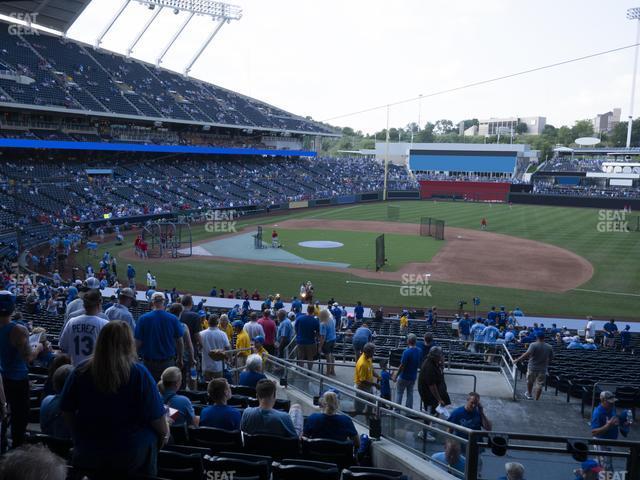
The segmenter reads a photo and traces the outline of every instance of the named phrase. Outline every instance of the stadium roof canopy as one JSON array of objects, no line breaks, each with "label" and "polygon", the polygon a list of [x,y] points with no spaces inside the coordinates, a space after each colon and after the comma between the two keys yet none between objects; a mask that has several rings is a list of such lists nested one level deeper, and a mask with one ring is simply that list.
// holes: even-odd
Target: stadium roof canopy
[{"label": "stadium roof canopy", "polygon": [[58,31],[64,34],[81,14],[92,0],[23,0],[19,1],[13,0],[0,0],[0,14]]}]

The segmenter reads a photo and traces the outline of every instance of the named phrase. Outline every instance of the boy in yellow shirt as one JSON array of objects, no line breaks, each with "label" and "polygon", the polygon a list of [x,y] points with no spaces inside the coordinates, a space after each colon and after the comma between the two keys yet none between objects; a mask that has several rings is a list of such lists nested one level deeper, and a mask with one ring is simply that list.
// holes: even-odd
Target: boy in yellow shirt
[{"label": "boy in yellow shirt", "polygon": [[408,312],[407,310],[403,310],[399,320],[400,322],[400,334],[405,336],[408,332],[409,323],[408,316]]},{"label": "boy in yellow shirt", "polygon": [[[357,389],[368,393],[372,393],[373,387],[379,388],[380,375],[374,371],[373,364],[373,357],[375,350],[375,345],[372,343],[366,343],[363,348],[362,353],[357,361],[354,373],[354,382]],[[356,414],[360,414],[365,410],[365,415],[369,416],[372,410],[371,407],[357,400],[355,402],[355,408]],[[377,383],[373,378],[378,379]]]},{"label": "boy in yellow shirt", "polygon": [[247,357],[251,354],[251,342],[248,333],[243,329],[244,325],[241,320],[237,320],[233,322],[233,328],[236,335],[235,349],[243,351],[237,352],[238,366],[245,366]]}]

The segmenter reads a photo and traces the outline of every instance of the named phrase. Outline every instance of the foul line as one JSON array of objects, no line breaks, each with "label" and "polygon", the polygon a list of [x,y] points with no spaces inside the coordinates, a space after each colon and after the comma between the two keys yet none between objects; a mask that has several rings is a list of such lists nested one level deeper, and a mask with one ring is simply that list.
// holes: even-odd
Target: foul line
[{"label": "foul line", "polygon": [[399,284],[387,284],[371,282],[351,281],[346,280],[345,283],[350,284],[358,284],[369,285],[380,286],[398,288]]},{"label": "foul line", "polygon": [[596,290],[582,289],[577,288],[572,290],[577,291],[596,293],[609,294],[614,295],[625,296],[640,297],[640,294],[626,293],[619,292],[603,291]]}]

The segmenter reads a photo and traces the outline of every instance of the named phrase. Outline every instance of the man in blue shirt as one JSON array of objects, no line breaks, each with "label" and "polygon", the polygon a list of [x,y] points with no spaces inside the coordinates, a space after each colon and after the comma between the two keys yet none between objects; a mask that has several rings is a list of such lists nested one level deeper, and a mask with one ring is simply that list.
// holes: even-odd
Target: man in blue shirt
[{"label": "man in blue shirt", "polygon": [[293,337],[294,331],[291,320],[284,309],[281,309],[277,312],[278,324],[276,335],[276,341],[278,345],[278,353],[280,357],[287,358],[288,354],[287,348]]},{"label": "man in blue shirt", "polygon": [[[485,415],[483,407],[480,402],[480,397],[478,393],[474,392],[469,392],[466,404],[453,410],[450,415],[448,421],[457,425],[474,430],[481,430],[483,429],[489,431],[492,429],[492,424]],[[449,432],[452,433],[454,429],[450,427]],[[459,435],[464,435],[461,431]]]},{"label": "man in blue shirt", "polygon": [[[623,428],[628,427],[628,422],[625,417],[624,423],[616,413],[615,404],[616,399],[613,393],[609,391],[603,391],[600,395],[600,404],[593,411],[591,422],[592,436],[599,439],[617,440],[621,426]],[[612,457],[605,455],[599,457],[600,463],[606,471],[613,471]],[[601,447],[599,449],[607,451],[610,447]]]},{"label": "man in blue shirt", "polygon": [[611,319],[609,322],[605,323],[603,328],[605,333],[604,344],[605,347],[609,347],[613,348],[615,345],[615,336],[618,331],[618,327],[615,324],[615,319]]},{"label": "man in blue shirt", "polygon": [[399,368],[394,378],[397,383],[397,392],[396,403],[401,404],[405,390],[407,391],[406,408],[413,408],[414,387],[417,376],[417,372],[422,362],[422,353],[420,349],[416,347],[416,335],[412,333],[407,336],[407,342],[408,348],[403,351]]},{"label": "man in blue shirt", "polygon": [[626,325],[624,330],[620,333],[621,345],[622,350],[626,352],[630,350],[631,340],[630,325]]},{"label": "man in blue shirt", "polygon": [[481,317],[478,317],[475,324],[471,327],[470,331],[470,335],[471,335],[475,343],[471,345],[471,351],[476,352],[480,350],[483,346],[478,344],[484,343],[484,334],[483,334],[485,326],[483,322]]},{"label": "man in blue shirt", "polygon": [[301,313],[302,309],[302,303],[295,295],[292,299],[291,305],[291,309],[294,313],[298,314]]},{"label": "man in blue shirt", "polygon": [[498,338],[500,332],[496,326],[489,324],[483,330],[481,334],[484,338],[485,346],[485,351],[487,355],[485,357],[485,361],[489,363],[493,360],[493,356],[490,354],[495,353],[495,345]]},{"label": "man in blue shirt", "polygon": [[129,287],[135,289],[136,284],[135,280],[136,274],[136,272],[134,268],[131,264],[128,264],[127,269],[127,275]]},{"label": "man in blue shirt", "polygon": [[490,311],[488,312],[487,317],[488,323],[495,326],[496,322],[498,315],[496,311],[496,306],[492,306]]},{"label": "man in blue shirt", "polygon": [[240,429],[241,414],[239,410],[227,405],[227,401],[231,398],[232,394],[227,380],[223,378],[210,380],[207,390],[211,406],[205,407],[201,412],[199,425],[209,427],[217,428],[229,431],[236,431]]},{"label": "man in blue shirt", "polygon": [[364,308],[361,301],[358,301],[356,306],[354,309],[354,313],[356,321],[362,321],[364,314]]},{"label": "man in blue shirt", "polygon": [[507,323],[507,314],[504,306],[500,306],[500,311],[497,313],[498,317],[497,321],[499,329],[501,327],[506,327]]},{"label": "man in blue shirt", "polygon": [[288,413],[279,411],[273,409],[276,399],[276,384],[272,381],[265,379],[259,381],[256,387],[256,395],[259,402],[259,406],[245,409],[242,416],[240,426],[241,431],[249,435],[260,434],[274,435],[289,438],[296,438],[298,435],[291,419]]},{"label": "man in blue shirt", "polygon": [[319,334],[320,327],[319,320],[314,316],[315,308],[311,303],[307,308],[307,315],[302,315],[297,318],[295,324],[297,351],[298,359],[303,366],[303,361],[307,361],[309,370],[313,370],[313,362],[317,354],[317,341]]},{"label": "man in blue shirt", "polygon": [[458,325],[459,339],[465,341],[469,341],[470,337],[471,321],[468,313],[464,313],[463,318],[459,321]]},{"label": "man in blue shirt", "polygon": [[363,348],[365,344],[370,342],[372,338],[372,333],[367,324],[363,323],[355,332],[352,339],[352,343],[354,351],[356,361],[360,357]]},{"label": "man in blue shirt", "polygon": [[141,316],[138,321],[135,330],[135,338],[137,342],[138,352],[143,357],[143,362],[155,380],[159,381],[164,370],[172,366],[177,366],[182,370],[184,348],[183,339],[184,331],[181,323],[176,316],[165,311],[164,300],[164,293],[156,292],[151,298],[152,311]]}]

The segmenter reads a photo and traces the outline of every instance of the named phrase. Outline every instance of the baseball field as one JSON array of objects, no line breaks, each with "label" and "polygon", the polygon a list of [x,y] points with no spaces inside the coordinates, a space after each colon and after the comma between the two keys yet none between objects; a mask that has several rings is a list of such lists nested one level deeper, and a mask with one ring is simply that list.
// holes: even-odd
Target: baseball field
[{"label": "baseball field", "polygon": [[[126,236],[123,247],[107,242],[99,246],[99,256],[106,249],[117,256],[119,277],[125,282],[126,263],[135,265],[140,289],[147,269],[157,277],[158,287],[208,295],[211,288],[258,290],[262,294],[279,293],[288,298],[297,293],[301,281],[312,280],[319,301],[332,298],[349,304],[361,299],[364,305],[425,308],[434,305],[447,310],[457,309],[460,299],[468,302],[464,309],[471,310],[472,297],[480,297],[480,311],[485,311],[492,305],[504,305],[509,309],[518,306],[528,314],[612,317],[634,319],[640,310],[640,232],[619,231],[620,216],[610,218],[597,209],[422,201],[402,201],[291,211],[259,218],[241,218],[234,226],[236,232],[215,232],[201,224],[192,227],[194,255],[188,258],[139,260],[133,253],[133,235]],[[445,239],[441,241],[419,235],[418,223],[423,215],[446,220]],[[384,233],[388,264],[379,272],[375,271],[375,237]],[[254,250],[252,237],[258,225],[263,226],[266,249]],[[399,219],[388,220],[388,204],[399,207]],[[98,263],[84,251],[77,257],[80,264]],[[278,232],[281,248],[270,248],[272,229]],[[318,243],[323,249],[300,245],[309,241]],[[487,219],[487,230],[480,230],[481,218]],[[430,288],[413,288],[424,284],[426,277]]]}]

